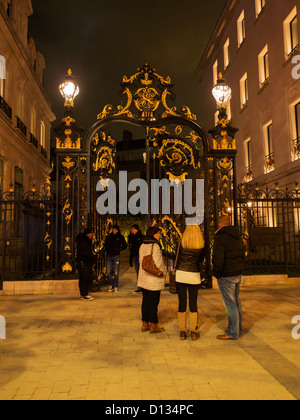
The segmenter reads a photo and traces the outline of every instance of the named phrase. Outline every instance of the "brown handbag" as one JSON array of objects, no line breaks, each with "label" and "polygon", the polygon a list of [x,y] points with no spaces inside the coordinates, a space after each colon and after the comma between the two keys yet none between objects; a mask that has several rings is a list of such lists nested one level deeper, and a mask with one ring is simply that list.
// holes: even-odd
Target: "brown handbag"
[{"label": "brown handbag", "polygon": [[163,276],[163,272],[157,268],[153,259],[153,254],[152,256],[153,250],[154,243],[153,245],[152,243],[151,253],[150,255],[144,256],[142,263],[142,269],[149,274],[150,274],[156,277],[161,277]]}]

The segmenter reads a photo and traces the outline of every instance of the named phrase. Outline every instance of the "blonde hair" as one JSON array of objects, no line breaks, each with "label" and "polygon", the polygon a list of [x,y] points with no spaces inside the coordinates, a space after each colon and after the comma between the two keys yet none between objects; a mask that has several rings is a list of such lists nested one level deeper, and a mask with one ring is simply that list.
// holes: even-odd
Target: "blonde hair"
[{"label": "blonde hair", "polygon": [[204,248],[204,241],[202,233],[200,227],[197,225],[187,225],[183,234],[181,242],[182,247],[188,249],[200,249]]}]

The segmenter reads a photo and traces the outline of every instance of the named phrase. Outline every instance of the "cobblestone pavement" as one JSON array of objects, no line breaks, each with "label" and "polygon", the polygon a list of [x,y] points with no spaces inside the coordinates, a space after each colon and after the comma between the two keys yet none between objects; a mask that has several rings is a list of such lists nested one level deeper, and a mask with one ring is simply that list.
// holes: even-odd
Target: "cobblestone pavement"
[{"label": "cobblestone pavement", "polygon": [[122,273],[119,293],[109,294],[106,286],[101,293],[94,294],[95,300],[91,302],[81,301],[76,294],[11,296],[0,296],[0,314],[6,318],[6,340],[0,340],[0,400],[58,400],[94,399],[99,400],[168,400],[239,399],[278,399],[291,400],[300,398],[300,341],[292,338],[292,318],[299,313],[300,285],[291,285],[267,287],[243,287],[241,295],[244,312],[244,335],[237,341],[224,342],[216,340],[216,335],[225,331],[227,319],[218,289],[199,291],[200,339],[194,342],[189,338],[184,342],[180,342],[177,321],[177,296],[163,291],[159,308],[159,318],[165,329],[165,333],[153,335],[141,332],[140,310],[141,296],[132,294],[135,286],[134,272],[130,269]]}]

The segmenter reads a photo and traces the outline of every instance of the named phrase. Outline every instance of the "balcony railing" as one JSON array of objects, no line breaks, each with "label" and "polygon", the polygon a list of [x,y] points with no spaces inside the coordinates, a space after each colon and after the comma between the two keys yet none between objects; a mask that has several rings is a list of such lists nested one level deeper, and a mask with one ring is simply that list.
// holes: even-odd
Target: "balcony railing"
[{"label": "balcony railing", "polygon": [[21,131],[24,136],[27,136],[27,128],[26,126],[18,116],[16,117],[17,121],[17,128]]},{"label": "balcony railing", "polygon": [[47,157],[47,153],[46,149],[42,146],[41,147],[41,153],[46,159]]},{"label": "balcony railing", "polygon": [[0,97],[0,109],[6,114],[9,119],[12,119],[12,109],[7,103],[1,95]]},{"label": "balcony railing", "polygon": [[38,141],[32,133],[30,133],[30,143],[32,143],[38,150]]}]

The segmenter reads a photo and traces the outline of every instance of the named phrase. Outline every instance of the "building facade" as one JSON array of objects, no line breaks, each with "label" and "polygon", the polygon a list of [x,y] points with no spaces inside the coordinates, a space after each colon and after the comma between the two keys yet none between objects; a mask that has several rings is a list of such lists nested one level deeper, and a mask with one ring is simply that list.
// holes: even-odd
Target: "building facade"
[{"label": "building facade", "polygon": [[213,121],[215,103],[212,101],[211,91],[221,73],[232,90],[232,96],[229,102],[227,114],[233,125],[239,129],[236,137],[238,153],[237,158],[237,182],[243,181],[258,183],[263,186],[277,182],[280,186],[293,187],[297,181],[300,185],[300,69],[299,26],[300,0],[228,0],[215,29],[196,70],[197,79],[202,83],[205,107],[203,126],[212,127],[217,120]]},{"label": "building facade", "polygon": [[51,123],[55,118],[48,98],[43,87],[43,73],[45,66],[43,55],[36,51],[34,40],[28,37],[28,17],[33,14],[31,0],[0,0],[0,194],[13,186],[15,191],[28,190],[34,185],[38,188],[45,183],[50,173],[50,133]]}]

